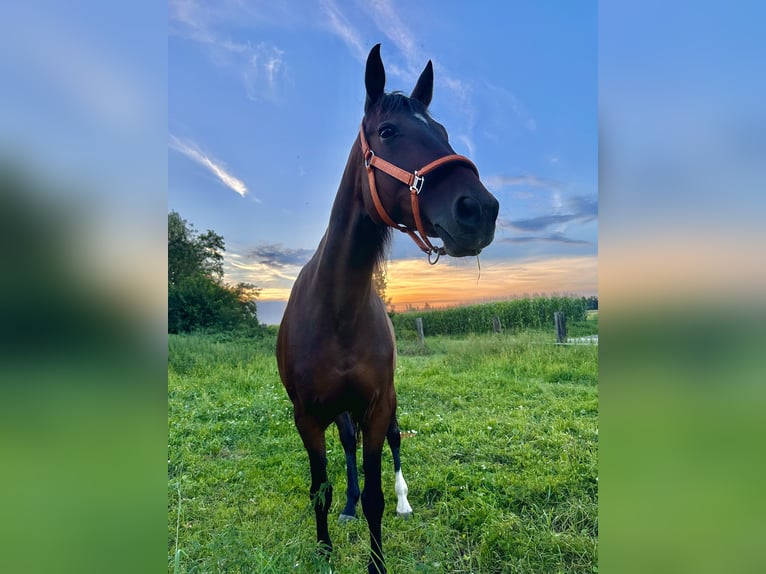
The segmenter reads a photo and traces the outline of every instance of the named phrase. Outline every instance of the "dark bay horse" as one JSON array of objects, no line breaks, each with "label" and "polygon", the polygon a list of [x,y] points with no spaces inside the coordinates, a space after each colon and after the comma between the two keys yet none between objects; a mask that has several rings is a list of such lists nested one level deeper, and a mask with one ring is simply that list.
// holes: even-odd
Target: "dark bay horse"
[{"label": "dark bay horse", "polygon": [[[370,529],[371,551],[368,573],[385,572],[381,542],[381,528],[384,500],[381,484],[381,454],[387,438],[394,457],[398,514],[411,514],[399,458],[400,433],[396,419],[397,400],[393,382],[396,357],[393,327],[371,281],[374,269],[384,258],[392,227],[407,233],[429,257],[477,255],[493,239],[499,202],[481,184],[476,167],[467,158],[455,154],[449,143],[446,130],[427,113],[433,90],[433,69],[430,60],[410,96],[384,93],[385,75],[379,44],[368,55],[365,74],[366,104],[359,134],[351,150],[330,215],[329,225],[313,257],[301,271],[293,287],[278,334],[277,357],[280,375],[294,408],[294,420],[309,457],[311,476],[310,494],[316,518],[317,538],[325,553],[333,549],[328,530],[328,514],[333,492],[327,476],[325,429],[335,421],[346,455],[348,480],[347,501],[341,517],[353,517],[359,494],[356,473],[356,424],[362,430],[364,489],[361,495],[363,511]],[[428,237],[440,237],[445,246],[435,248]]]}]

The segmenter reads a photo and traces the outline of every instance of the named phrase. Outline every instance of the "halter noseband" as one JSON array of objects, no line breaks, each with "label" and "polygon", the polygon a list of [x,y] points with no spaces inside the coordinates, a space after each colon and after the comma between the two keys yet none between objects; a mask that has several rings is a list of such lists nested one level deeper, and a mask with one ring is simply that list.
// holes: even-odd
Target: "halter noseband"
[{"label": "halter noseband", "polygon": [[[431,162],[422,168],[413,172],[406,171],[381,158],[370,149],[364,133],[364,122],[360,127],[360,140],[366,171],[367,169],[371,197],[379,218],[387,225],[408,234],[420,249],[427,254],[429,263],[433,265],[437,262],[440,256],[446,254],[446,248],[433,246],[424,230],[420,214],[418,198],[424,183],[424,176],[447,163],[458,162],[466,164],[478,175],[478,170],[471,160],[464,156],[455,154],[446,155]],[[413,216],[416,226],[416,230],[395,222],[388,215],[383,206],[376,188],[374,171],[374,167],[393,177],[409,187]],[[431,260],[433,254],[437,256]]]}]

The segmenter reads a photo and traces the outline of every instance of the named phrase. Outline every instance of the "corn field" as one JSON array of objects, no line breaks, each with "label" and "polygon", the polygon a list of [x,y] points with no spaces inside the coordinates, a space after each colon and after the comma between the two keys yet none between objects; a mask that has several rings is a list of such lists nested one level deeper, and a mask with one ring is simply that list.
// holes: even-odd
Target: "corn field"
[{"label": "corn field", "polygon": [[422,316],[425,336],[477,334],[491,332],[493,328],[493,317],[499,317],[504,330],[537,329],[553,327],[553,314],[557,311],[564,312],[569,321],[586,321],[586,300],[581,297],[552,296],[548,297],[524,298],[500,302],[444,309],[411,311],[404,313],[395,313],[391,316],[397,335],[402,336],[415,331],[415,318]]}]

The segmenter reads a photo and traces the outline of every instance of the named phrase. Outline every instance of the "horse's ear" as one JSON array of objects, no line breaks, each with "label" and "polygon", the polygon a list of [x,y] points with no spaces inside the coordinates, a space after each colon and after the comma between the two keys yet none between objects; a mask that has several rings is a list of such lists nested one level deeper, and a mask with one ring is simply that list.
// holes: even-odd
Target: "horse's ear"
[{"label": "horse's ear", "polygon": [[421,102],[427,109],[431,101],[433,92],[433,69],[432,62],[429,60],[425,68],[421,74],[412,92],[410,97]]},{"label": "horse's ear", "polygon": [[382,61],[380,55],[380,44],[376,44],[371,50],[366,63],[365,81],[367,96],[366,94],[365,113],[383,95],[385,83],[385,73]]}]

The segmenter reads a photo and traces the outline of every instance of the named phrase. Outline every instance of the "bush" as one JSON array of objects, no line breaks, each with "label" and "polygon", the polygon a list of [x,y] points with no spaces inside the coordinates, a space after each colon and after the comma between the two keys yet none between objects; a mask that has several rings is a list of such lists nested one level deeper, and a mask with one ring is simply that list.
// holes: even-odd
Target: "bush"
[{"label": "bush", "polygon": [[175,284],[169,285],[168,292],[168,332],[173,333],[188,332],[199,329],[208,330],[225,330],[237,327],[258,326],[254,303],[242,300],[236,288],[228,287],[209,277],[199,275],[190,277]]}]

